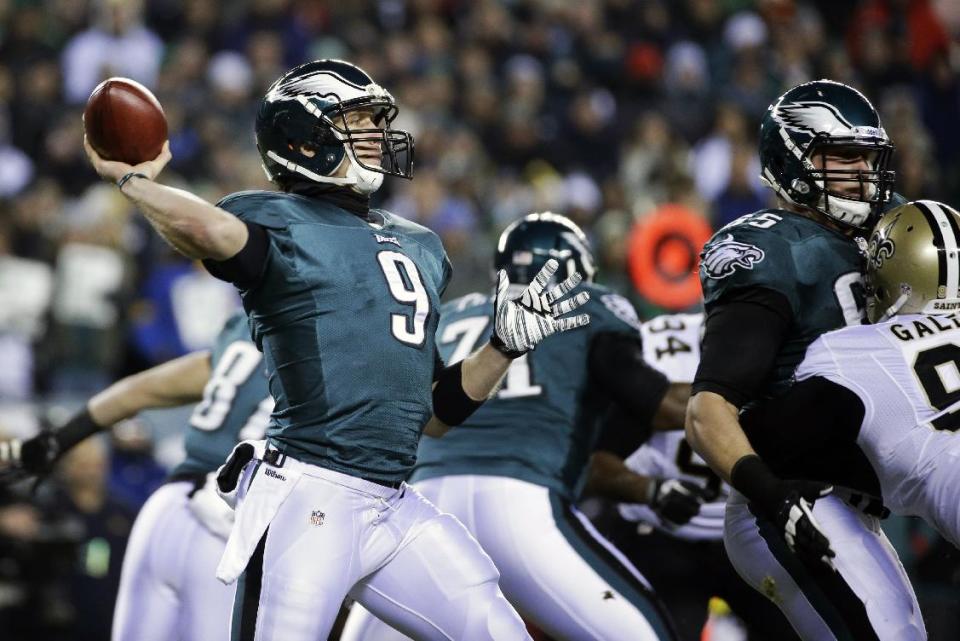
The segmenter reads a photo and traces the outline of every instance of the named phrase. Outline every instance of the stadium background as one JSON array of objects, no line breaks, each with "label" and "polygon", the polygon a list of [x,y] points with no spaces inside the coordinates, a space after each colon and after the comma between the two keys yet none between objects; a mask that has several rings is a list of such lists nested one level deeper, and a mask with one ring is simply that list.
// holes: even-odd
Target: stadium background
[{"label": "stadium background", "polygon": [[[785,87],[823,76],[855,85],[875,103],[897,148],[898,192],[960,204],[960,4],[952,0],[760,0],[420,0],[340,1],[256,0],[216,1],[0,0],[0,435],[27,435],[44,425],[56,425],[93,393],[120,377],[208,344],[238,300],[232,290],[168,249],[111,185],[99,182],[83,155],[81,113],[90,89],[111,74],[132,77],[154,90],[167,112],[173,158],[161,180],[186,186],[212,201],[239,189],[267,187],[253,142],[252,121],[257,102],[270,82],[291,66],[318,57],[342,57],[357,63],[395,95],[402,110],[396,126],[414,132],[417,150],[414,181],[387,180],[375,202],[441,233],[456,271],[447,297],[489,287],[489,261],[498,231],[509,221],[533,210],[551,209],[571,216],[587,230],[599,252],[600,280],[633,298],[644,316],[691,306],[683,278],[691,266],[689,248],[675,236],[658,243],[679,219],[695,238],[743,213],[771,204],[771,193],[757,181],[756,134],[764,109]],[[31,502],[11,493],[0,496],[0,638],[106,639],[125,538],[136,510],[176,458],[184,411],[151,413],[80,449]],[[916,583],[933,640],[959,637],[960,564],[958,556],[924,526],[910,519],[890,519],[885,526]]]}]

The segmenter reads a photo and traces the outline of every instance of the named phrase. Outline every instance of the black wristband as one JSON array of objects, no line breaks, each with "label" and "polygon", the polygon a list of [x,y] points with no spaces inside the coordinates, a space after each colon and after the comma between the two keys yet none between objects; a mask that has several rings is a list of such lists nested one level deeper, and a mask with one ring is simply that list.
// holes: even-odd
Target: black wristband
[{"label": "black wristband", "polygon": [[742,457],[735,463],[731,471],[731,485],[748,499],[759,506],[763,510],[770,513],[776,510],[781,498],[780,485],[782,480],[774,474],[763,460],[755,454],[750,454]]},{"label": "black wristband", "polygon": [[145,174],[138,172],[129,172],[121,177],[116,183],[117,188],[122,192],[123,187],[131,178],[138,177],[148,179],[148,178]]},{"label": "black wristband", "polygon": [[104,429],[104,428],[96,423],[90,414],[89,409],[85,406],[82,410],[75,415],[65,424],[53,433],[57,441],[60,452],[66,452],[80,442],[90,436]]},{"label": "black wristband", "polygon": [[445,424],[449,426],[459,425],[481,406],[486,399],[478,401],[469,397],[463,388],[462,381],[462,361],[442,370],[437,380],[433,393],[434,415]]},{"label": "black wristband", "polygon": [[506,346],[496,333],[494,330],[490,338],[490,344],[499,352],[509,359],[513,360],[525,354],[525,351],[514,351],[507,348]]}]

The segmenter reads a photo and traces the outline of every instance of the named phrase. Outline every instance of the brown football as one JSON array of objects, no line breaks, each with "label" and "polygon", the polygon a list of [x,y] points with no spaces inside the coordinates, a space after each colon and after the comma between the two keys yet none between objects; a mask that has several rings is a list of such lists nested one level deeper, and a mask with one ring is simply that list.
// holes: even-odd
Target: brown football
[{"label": "brown football", "polygon": [[168,135],[167,123],[160,103],[148,89],[139,83],[128,78],[114,77],[101,82],[93,91],[87,102],[83,117],[85,132],[92,147],[102,158],[136,164],[157,158]]}]

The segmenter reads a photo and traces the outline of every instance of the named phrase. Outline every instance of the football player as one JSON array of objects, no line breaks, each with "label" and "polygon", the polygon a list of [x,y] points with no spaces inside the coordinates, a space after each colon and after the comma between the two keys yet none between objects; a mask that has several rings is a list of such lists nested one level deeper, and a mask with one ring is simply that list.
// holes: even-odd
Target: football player
[{"label": "football player", "polygon": [[247,441],[236,447],[218,479],[219,489],[238,510],[217,574],[221,581],[238,583],[232,628],[234,639],[313,641],[326,637],[348,592],[382,617],[418,639],[527,639],[522,621],[500,592],[496,567],[462,526],[403,483],[412,467],[422,430],[440,431],[459,423],[482,404],[512,362],[549,335],[587,324],[587,315],[563,316],[586,301],[587,293],[566,297],[579,280],[577,274],[550,288],[546,286],[559,264],[550,260],[517,300],[507,299],[507,275],[499,275],[492,339],[460,363],[444,368],[434,344],[440,298],[452,271],[439,237],[426,228],[369,205],[369,197],[388,175],[412,178],[413,140],[409,133],[391,128],[398,111],[392,96],[361,69],[344,61],[318,60],[288,71],[269,88],[256,115],[255,134],[265,171],[280,190],[236,193],[214,206],[189,193],[156,183],[154,179],[170,158],[168,146],[155,160],[134,167],[102,159],[86,145],[93,167],[138,206],[158,233],[185,256],[202,260],[212,274],[237,285],[249,316],[254,342],[263,352],[275,407],[265,441]]},{"label": "football player", "polygon": [[191,415],[185,439],[185,460],[174,469],[166,484],[153,493],[138,514],[128,541],[114,616],[112,638],[116,641],[164,641],[174,638],[190,641],[226,641],[229,637],[228,621],[233,601],[233,589],[217,581],[214,574],[233,520],[233,512],[219,499],[211,476],[241,438],[259,438],[265,431],[273,405],[263,370],[262,355],[250,341],[245,315],[239,313],[230,318],[218,336],[212,352],[204,351],[191,354],[118,381],[91,399],[82,410],[60,429],[23,441],[0,442],[0,458],[5,464],[3,474],[10,479],[47,475],[61,456],[84,438],[147,409],[176,406],[201,401]]},{"label": "football player", "polygon": [[[592,319],[588,329],[550,341],[513,362],[498,394],[462,424],[442,438],[422,440],[411,481],[422,494],[465,524],[500,570],[503,593],[526,619],[558,641],[676,639],[667,616],[645,578],[596,530],[574,504],[587,480],[589,459],[599,440],[600,417],[612,404],[630,421],[632,433],[619,435],[636,445],[646,439],[652,426],[680,428],[690,385],[670,385],[664,376],[644,363],[635,310],[626,299],[590,281],[596,268],[587,238],[571,220],[553,213],[533,213],[509,225],[500,237],[494,259],[495,268],[505,270],[514,283],[528,283],[548,260],[557,259],[561,265],[558,276],[583,272],[591,298],[585,307]],[[445,304],[437,334],[440,349],[447,362],[459,362],[489,339],[494,323],[488,294],[473,293]],[[616,488],[608,477],[606,490],[648,500],[654,510],[666,510],[679,521],[688,519],[700,504],[696,486],[647,483]],[[392,636],[366,612],[354,606],[345,628],[344,641],[381,641]],[[694,509],[676,513],[677,502],[692,504]]]},{"label": "football player", "polygon": [[[750,638],[787,640],[797,637],[779,610],[742,580],[731,565],[723,546],[724,510],[729,488],[692,450],[681,431],[663,431],[653,434],[650,440],[626,458],[625,465],[635,474],[671,482],[678,480],[698,484],[706,500],[689,522],[680,524],[664,519],[647,505],[621,502],[617,508],[622,519],[639,524],[628,532],[620,524],[611,528],[617,544],[651,581],[673,616],[681,638],[698,638],[706,620],[710,597],[722,597],[747,626]],[[671,382],[692,383],[700,358],[700,344],[704,318],[702,313],[657,316],[641,325],[644,357],[649,364],[664,373]],[[610,457],[606,452],[594,456]]]},{"label": "football player", "polygon": [[[754,452],[739,422],[739,410],[752,400],[783,393],[807,346],[822,333],[849,324],[861,324],[865,314],[859,242],[892,198],[893,175],[888,166],[893,147],[872,104],[854,88],[822,79],[791,88],[770,106],[762,121],[759,147],[763,179],[777,194],[780,206],[744,216],[718,231],[703,249],[700,273],[707,315],[701,357],[686,420],[686,437],[695,451],[736,490],[728,501],[726,536],[751,536],[769,551],[746,560],[760,573],[772,574],[783,565],[801,586],[811,586],[813,610],[790,619],[803,638],[869,638],[874,629],[908,629],[919,624],[912,592],[886,539],[868,505],[853,508],[838,497],[823,499],[812,512],[810,502],[830,491],[826,483],[779,478]],[[858,583],[833,570],[831,559],[839,553],[857,557],[870,581]],[[730,532],[731,514],[750,514],[750,523],[736,522],[745,532]],[[792,608],[772,584],[764,591],[785,610]]]},{"label": "football player", "polygon": [[[956,495],[960,489],[960,445],[955,434],[960,424],[960,213],[934,201],[916,201],[884,214],[871,238],[867,260],[867,315],[872,325],[852,326],[824,334],[811,344],[795,375],[798,382],[783,396],[763,404],[743,420],[752,445],[780,476],[828,481],[860,503],[881,502],[894,513],[922,517],[957,547],[960,543],[960,512]],[[855,638],[904,639],[926,638],[918,611],[915,626],[892,625]],[[862,583],[875,580],[858,562],[858,556],[839,553],[834,561],[842,575]],[[735,563],[756,552],[750,542],[736,538],[728,542]],[[806,599],[786,576],[774,576],[785,599]],[[756,585],[765,579],[746,564],[742,573]],[[886,598],[906,600],[906,594],[893,594]],[[888,605],[881,601],[867,606],[878,609]],[[913,600],[900,605],[917,607]]]}]

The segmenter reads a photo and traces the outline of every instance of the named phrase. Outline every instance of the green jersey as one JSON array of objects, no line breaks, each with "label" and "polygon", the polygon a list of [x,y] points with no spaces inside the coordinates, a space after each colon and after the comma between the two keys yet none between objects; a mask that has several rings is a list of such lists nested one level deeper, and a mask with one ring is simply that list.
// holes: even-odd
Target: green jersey
[{"label": "green jersey", "polygon": [[271,394],[277,403],[267,433],[269,441],[291,457],[344,473],[384,482],[405,480],[413,464],[422,428],[432,415],[432,383],[438,360],[434,338],[441,296],[452,272],[439,238],[430,230],[384,211],[371,210],[371,223],[325,200],[275,192],[244,192],[227,197],[220,206],[247,222],[259,224],[269,231],[269,247],[263,271],[257,284],[240,292],[250,320],[254,342],[263,350]]},{"label": "green jersey", "polygon": [[211,375],[204,389],[203,398],[191,415],[184,445],[186,452],[185,460],[174,469],[174,475],[191,474],[205,474],[221,466],[239,440],[263,438],[273,406],[273,400],[268,393],[262,355],[251,341],[245,314],[237,313],[228,320],[216,339],[211,355]]},{"label": "green jersey", "polygon": [[729,294],[746,288],[764,288],[776,291],[786,298],[792,311],[793,323],[777,355],[764,394],[778,394],[788,386],[794,370],[802,359],[809,344],[823,333],[846,325],[861,324],[865,319],[865,295],[862,278],[862,254],[857,242],[810,219],[786,210],[768,209],[740,217],[717,232],[703,248],[700,275],[706,310]]},{"label": "green jersey", "polygon": [[[598,285],[586,284],[581,287],[591,293],[591,299],[582,307],[592,320],[585,328],[552,336],[525,355],[513,361],[498,393],[461,424],[453,428],[441,438],[425,438],[421,441],[412,481],[457,474],[507,476],[545,486],[572,500],[578,495],[584,480],[586,467],[599,433],[598,418],[611,401],[599,386],[591,384],[588,368],[589,347],[593,338],[601,332],[620,332],[638,336],[638,323],[634,309],[627,300]],[[489,339],[493,325],[493,304],[490,296],[474,293],[444,304],[437,335],[440,351],[446,361],[452,363],[463,359]]]}]

